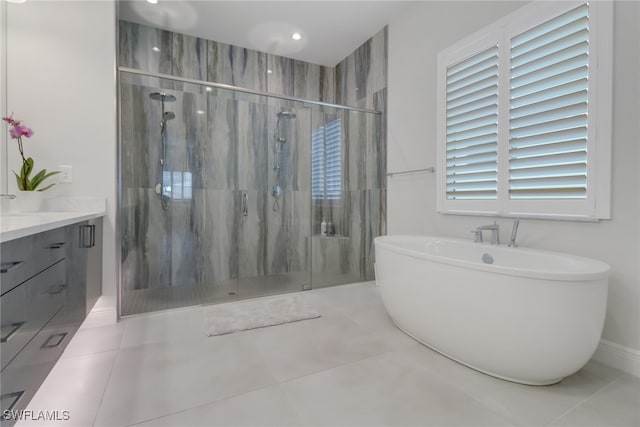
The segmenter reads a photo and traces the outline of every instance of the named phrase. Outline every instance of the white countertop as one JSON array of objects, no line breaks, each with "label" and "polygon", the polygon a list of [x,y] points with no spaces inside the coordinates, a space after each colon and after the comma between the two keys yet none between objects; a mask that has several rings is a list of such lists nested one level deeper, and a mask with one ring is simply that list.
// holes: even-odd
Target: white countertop
[{"label": "white countertop", "polygon": [[69,225],[87,220],[101,217],[105,215],[105,211],[94,211],[58,212],[9,213],[0,215],[0,242],[4,242]]},{"label": "white countertop", "polygon": [[6,208],[14,208],[3,210],[0,214],[0,242],[4,242],[84,221],[105,216],[106,212],[106,199],[99,197],[55,197],[44,199],[42,212],[17,212],[15,204],[1,207]]}]

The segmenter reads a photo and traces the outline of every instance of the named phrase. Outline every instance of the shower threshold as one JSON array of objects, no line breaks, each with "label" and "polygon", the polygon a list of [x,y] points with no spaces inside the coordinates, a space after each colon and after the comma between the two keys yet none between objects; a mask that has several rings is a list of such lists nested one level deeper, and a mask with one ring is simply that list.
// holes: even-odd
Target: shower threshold
[{"label": "shower threshold", "polygon": [[214,283],[199,283],[192,285],[186,285],[157,288],[150,288],[125,291],[122,297],[122,304],[121,315],[126,316],[191,306],[232,301],[247,298],[299,291],[303,289],[303,281],[306,277],[308,282],[308,273],[285,273],[258,277],[244,278],[239,281],[234,280],[222,281]]}]

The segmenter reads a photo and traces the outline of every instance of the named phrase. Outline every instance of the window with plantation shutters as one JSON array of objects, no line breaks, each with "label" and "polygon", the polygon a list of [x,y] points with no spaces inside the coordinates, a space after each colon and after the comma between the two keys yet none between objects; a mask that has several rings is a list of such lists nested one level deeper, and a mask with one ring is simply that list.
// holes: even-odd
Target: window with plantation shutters
[{"label": "window with plantation shutters", "polygon": [[341,145],[342,138],[341,119],[337,118],[312,131],[312,198],[317,199],[340,200],[342,195],[342,178]]},{"label": "window with plantation shutters", "polygon": [[488,49],[447,68],[446,127],[446,190],[448,199],[497,199],[497,142],[498,120],[498,46],[493,46]]},{"label": "window with plantation shutters", "polygon": [[564,219],[601,219],[610,217],[611,101],[611,67],[612,7],[610,2],[535,2],[440,53],[438,68],[438,210],[445,213],[557,218]]},{"label": "window with plantation shutters", "polygon": [[313,199],[323,199],[325,192],[325,163],[324,140],[324,127],[322,126],[312,131],[312,181],[311,190]]},{"label": "window with plantation shutters", "polygon": [[589,25],[587,5],[583,5],[518,35],[511,39],[509,127],[509,197],[521,199],[552,199],[587,198],[587,132],[589,61]]}]

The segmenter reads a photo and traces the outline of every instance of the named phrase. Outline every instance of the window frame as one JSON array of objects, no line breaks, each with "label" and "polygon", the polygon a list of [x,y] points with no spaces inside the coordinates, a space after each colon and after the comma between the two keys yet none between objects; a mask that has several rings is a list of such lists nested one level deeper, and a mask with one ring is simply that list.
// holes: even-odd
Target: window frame
[{"label": "window frame", "polygon": [[[438,56],[437,147],[437,212],[444,214],[449,214],[579,220],[594,221],[611,218],[611,150],[613,11],[612,1],[571,1],[567,2],[534,2],[469,36],[440,52]],[[589,9],[589,61],[587,139],[587,191],[585,199],[531,199],[527,200],[511,199],[509,195],[509,130],[510,42],[512,38],[587,2]],[[498,119],[498,191],[496,200],[448,200],[447,195],[447,129],[446,122],[447,68],[496,44],[499,48]]]}]

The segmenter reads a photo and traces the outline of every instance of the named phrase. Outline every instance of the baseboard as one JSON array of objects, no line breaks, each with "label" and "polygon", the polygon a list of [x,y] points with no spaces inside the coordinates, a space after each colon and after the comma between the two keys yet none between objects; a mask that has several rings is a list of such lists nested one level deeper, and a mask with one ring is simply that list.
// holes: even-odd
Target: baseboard
[{"label": "baseboard", "polygon": [[640,377],[640,351],[627,347],[605,340],[601,340],[599,345],[595,352],[593,359],[599,362],[620,370],[633,376]]},{"label": "baseboard", "polygon": [[117,312],[116,307],[102,302],[102,296],[88,314],[81,326],[81,328],[91,328],[110,325],[117,323]]}]

